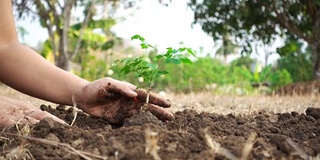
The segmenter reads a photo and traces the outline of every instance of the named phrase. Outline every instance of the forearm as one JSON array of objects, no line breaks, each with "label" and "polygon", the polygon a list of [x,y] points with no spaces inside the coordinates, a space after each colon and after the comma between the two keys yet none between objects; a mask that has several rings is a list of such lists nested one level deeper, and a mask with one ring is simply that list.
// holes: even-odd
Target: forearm
[{"label": "forearm", "polygon": [[8,85],[17,90],[32,96],[56,103],[70,105],[72,105],[72,96],[86,85],[88,82],[71,73],[65,71],[51,64],[38,54],[31,49],[23,45],[17,43],[13,43],[3,48],[0,48],[0,81]]}]

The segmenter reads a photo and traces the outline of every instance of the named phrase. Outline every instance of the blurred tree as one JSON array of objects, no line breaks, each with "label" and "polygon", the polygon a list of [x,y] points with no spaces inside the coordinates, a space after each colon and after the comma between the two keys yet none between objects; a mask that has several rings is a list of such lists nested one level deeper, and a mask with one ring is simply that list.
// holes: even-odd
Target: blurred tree
[{"label": "blurred tree", "polygon": [[[49,0],[13,0],[13,3],[18,14],[18,18],[23,18],[27,16],[31,16],[34,18],[39,18],[41,26],[47,29],[49,35],[50,45],[52,49],[52,53],[54,56],[54,61],[57,66],[63,69],[67,70],[71,69],[70,63],[73,57],[75,57],[79,50],[82,41],[81,41],[84,31],[87,27],[88,23],[93,20],[93,18],[97,12],[97,7],[101,6],[110,13],[114,12],[120,2],[124,7],[130,7],[134,5],[134,1],[114,0]],[[80,30],[78,35],[78,39],[74,46],[73,50],[70,50],[69,43],[69,37],[68,35],[71,27],[70,26],[74,21],[80,21],[81,24]],[[84,15],[77,15],[73,13],[80,10],[83,10]],[[84,17],[81,22],[79,17]]]},{"label": "blurred tree", "polygon": [[262,40],[266,45],[273,41],[275,37],[280,36],[287,35],[291,36],[295,39],[301,39],[307,42],[310,47],[312,55],[312,73],[314,79],[320,79],[320,0],[249,0],[223,0],[219,1],[209,0],[190,0],[189,5],[194,12],[194,23],[197,23],[201,25],[203,30],[213,37],[214,40],[219,39],[223,39],[223,36],[230,33],[245,50],[250,50],[251,48],[250,43],[255,40]]},{"label": "blurred tree", "polygon": [[29,34],[29,32],[22,26],[17,26],[16,29],[17,27],[16,31],[17,29],[18,34],[22,41],[23,44],[25,41],[25,36]]},{"label": "blurred tree", "polygon": [[251,69],[251,66],[252,64],[255,60],[250,57],[249,55],[244,55],[246,56],[242,56],[236,59],[231,62],[231,66],[235,66],[239,67],[244,66],[249,70]]},{"label": "blurred tree", "polygon": [[222,44],[217,51],[215,56],[219,55],[223,56],[224,61],[225,63],[227,62],[227,58],[229,55],[236,54],[237,45],[232,42],[230,38],[229,34],[227,34],[223,35],[223,37]]},{"label": "blurred tree", "polygon": [[284,46],[280,48],[277,49],[278,54],[280,55],[280,59],[277,62],[277,68],[280,70],[286,69],[291,75],[293,82],[306,81],[311,80],[312,78],[312,64],[310,58],[311,60],[311,52],[309,47],[305,48],[303,46],[303,42],[292,39],[287,39]]}]

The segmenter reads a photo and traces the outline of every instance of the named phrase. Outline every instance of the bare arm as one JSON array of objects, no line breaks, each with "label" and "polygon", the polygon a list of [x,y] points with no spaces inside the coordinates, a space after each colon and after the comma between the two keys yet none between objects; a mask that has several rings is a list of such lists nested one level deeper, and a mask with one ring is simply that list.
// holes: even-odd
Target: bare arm
[{"label": "bare arm", "polygon": [[16,32],[12,10],[11,1],[7,0],[1,0],[0,3],[0,81],[22,92],[35,97],[57,103],[72,105],[71,97],[88,83],[86,80],[80,78],[73,74],[58,68],[51,64],[31,49],[19,43]]},{"label": "bare arm", "polygon": [[[111,78],[104,78],[89,82],[71,73],[65,71],[53,65],[48,62],[38,54],[29,48],[19,43],[15,29],[14,19],[12,13],[11,1],[7,0],[0,0],[0,81],[22,92],[32,96],[56,103],[69,105],[73,105],[72,98],[73,97],[80,109],[94,116],[101,117],[113,123],[121,123],[125,119],[139,113],[141,107],[145,101],[143,97],[146,95],[146,91],[136,91],[136,86],[126,82],[115,80]],[[173,115],[161,107],[170,107],[170,101],[151,93],[149,104],[147,109],[161,120],[173,120]],[[8,117],[8,114],[15,109],[13,107],[20,103],[0,97],[0,102],[6,102],[4,107],[0,107],[0,124],[7,125],[14,123],[15,121],[11,122],[12,118]],[[42,112],[37,112],[33,117],[37,120],[42,119]],[[20,108],[25,107],[27,111],[32,110],[36,110],[32,106],[20,105]],[[2,111],[8,109],[7,113]],[[15,118],[20,116],[14,115]]]}]

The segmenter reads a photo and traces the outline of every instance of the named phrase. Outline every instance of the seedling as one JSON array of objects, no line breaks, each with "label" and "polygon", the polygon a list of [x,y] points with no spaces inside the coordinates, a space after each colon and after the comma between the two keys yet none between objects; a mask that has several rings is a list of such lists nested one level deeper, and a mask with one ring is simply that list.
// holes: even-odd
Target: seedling
[{"label": "seedling", "polygon": [[166,53],[157,55],[153,57],[150,56],[150,52],[148,52],[149,49],[153,49],[155,48],[144,40],[146,39],[139,35],[135,35],[131,37],[131,40],[138,40],[141,42],[140,45],[142,49],[146,50],[147,55],[134,58],[126,58],[121,60],[117,60],[112,64],[119,64],[124,65],[120,72],[123,74],[127,74],[132,72],[137,73],[138,77],[142,77],[146,84],[146,86],[140,86],[140,88],[145,88],[147,91],[146,101],[145,105],[140,109],[145,110],[149,101],[150,92],[155,83],[158,78],[168,73],[169,72],[163,69],[165,63],[175,63],[173,64],[187,63],[191,64],[192,62],[188,57],[189,55],[196,56],[191,48],[182,47],[177,49],[171,48],[166,48]]}]

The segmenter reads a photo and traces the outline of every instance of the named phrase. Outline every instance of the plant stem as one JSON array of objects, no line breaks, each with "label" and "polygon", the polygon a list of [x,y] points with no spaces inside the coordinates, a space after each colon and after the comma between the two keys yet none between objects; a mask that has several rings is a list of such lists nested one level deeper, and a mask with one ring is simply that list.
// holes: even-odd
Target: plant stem
[{"label": "plant stem", "polygon": [[151,89],[151,84],[147,90],[147,92],[146,101],[141,109],[144,113],[147,109],[148,107],[149,100]]}]

